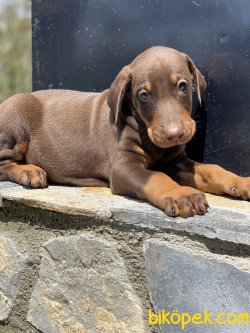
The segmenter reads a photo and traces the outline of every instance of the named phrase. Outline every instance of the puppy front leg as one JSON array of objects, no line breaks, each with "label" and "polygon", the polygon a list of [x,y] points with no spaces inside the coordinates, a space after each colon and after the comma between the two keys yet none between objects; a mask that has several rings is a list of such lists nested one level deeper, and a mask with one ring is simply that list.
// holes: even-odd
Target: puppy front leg
[{"label": "puppy front leg", "polygon": [[228,195],[245,200],[250,200],[250,177],[241,177],[233,173],[228,171],[217,165],[211,164],[204,164],[195,162],[185,157],[169,172],[172,176],[179,184],[187,186],[191,186],[202,191],[218,195]]},{"label": "puppy front leg", "polygon": [[203,192],[201,192],[193,188],[179,185],[164,173],[150,171],[144,168],[142,163],[134,161],[134,155],[132,160],[128,162],[128,159],[119,161],[112,167],[111,188],[113,194],[125,195],[145,199],[165,211],[168,216],[176,216],[187,217],[195,215],[195,214],[202,215],[207,211],[208,205],[207,201]]}]

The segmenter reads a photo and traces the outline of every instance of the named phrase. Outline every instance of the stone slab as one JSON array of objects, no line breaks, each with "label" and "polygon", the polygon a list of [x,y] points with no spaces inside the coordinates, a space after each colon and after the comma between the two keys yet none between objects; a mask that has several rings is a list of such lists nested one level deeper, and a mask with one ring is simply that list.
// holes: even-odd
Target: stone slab
[{"label": "stone slab", "polygon": [[18,290],[22,274],[27,266],[27,255],[18,251],[15,246],[12,240],[4,237],[0,236],[0,321],[6,321],[8,318],[14,305]]},{"label": "stone slab", "polygon": [[6,182],[0,182],[0,193],[3,199],[3,203],[6,201],[14,203],[19,202],[30,206],[59,212],[72,215],[86,216],[92,218],[99,219],[108,223],[111,221],[118,223],[131,225],[145,230],[149,229],[163,232],[171,230],[184,231],[190,234],[200,235],[208,238],[215,239],[242,244],[250,245],[250,204],[249,202],[214,196],[206,194],[211,207],[210,212],[204,216],[197,216],[186,219],[180,218],[170,218],[161,210],[145,202],[111,194],[110,190],[106,188],[85,188],[54,186],[44,189],[29,190],[17,185]]},{"label": "stone slab", "polygon": [[82,333],[145,333],[140,302],[129,282],[125,266],[117,250],[116,245],[105,240],[87,235],[64,237],[49,240],[44,246],[44,252],[39,273],[39,277],[31,296],[27,318],[29,322],[42,332],[47,333],[69,333],[73,332]]},{"label": "stone slab", "polygon": [[[169,246],[167,242],[149,240],[145,243],[144,250],[150,297],[156,314],[164,309],[166,313],[170,312],[169,320],[175,309],[179,314],[186,313],[192,316],[196,313],[202,313],[204,322],[204,311],[212,312],[210,319],[214,322],[217,316],[221,313],[228,314],[233,313],[237,314],[247,313],[250,321],[250,274],[239,270],[233,266],[225,263],[209,259],[203,256],[195,255],[191,253],[180,251]],[[187,325],[182,330],[181,323],[175,325],[166,323],[160,325],[161,333],[199,333],[203,332],[216,333],[226,333],[231,332],[244,333],[249,332],[249,327],[246,323],[231,325],[226,320],[226,324],[213,324],[208,321],[206,325],[202,324],[198,325],[191,323]],[[152,316],[150,320],[154,323],[158,320]],[[231,315],[229,320],[234,321],[234,315]],[[178,317],[176,315],[172,320],[177,322]],[[225,315],[218,320],[225,321]],[[198,322],[202,322],[201,318]]]}]

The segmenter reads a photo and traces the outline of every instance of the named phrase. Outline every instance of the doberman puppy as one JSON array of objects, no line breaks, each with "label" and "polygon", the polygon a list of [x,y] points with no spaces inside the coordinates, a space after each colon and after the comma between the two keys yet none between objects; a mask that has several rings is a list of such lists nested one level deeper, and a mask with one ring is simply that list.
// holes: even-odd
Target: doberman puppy
[{"label": "doberman puppy", "polygon": [[149,49],[142,53],[129,65],[123,68],[112,84],[111,88],[100,93],[91,93],[63,90],[49,90],[18,94],[4,101],[0,106],[0,180],[9,180],[30,188],[40,188],[47,187],[49,181],[54,183],[81,186],[109,186],[114,194],[124,195],[144,199],[161,208],[170,216],[180,216],[185,217],[204,214],[209,207],[203,191],[221,195],[225,194],[246,200],[250,200],[250,178],[244,178],[227,171],[216,165],[195,163],[186,156],[185,145],[194,135],[196,128],[195,121],[191,118],[192,102],[192,91],[196,91],[200,104],[206,85],[204,78],[188,56],[171,48],[157,46]]}]

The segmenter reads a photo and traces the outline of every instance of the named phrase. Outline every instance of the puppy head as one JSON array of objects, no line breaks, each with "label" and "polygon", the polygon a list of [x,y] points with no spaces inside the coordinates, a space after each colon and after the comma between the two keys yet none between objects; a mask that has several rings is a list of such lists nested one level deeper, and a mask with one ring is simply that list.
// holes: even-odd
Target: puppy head
[{"label": "puppy head", "polygon": [[162,148],[167,148],[173,146],[187,143],[191,139],[195,132],[196,127],[194,121],[191,117],[192,107],[192,92],[196,91],[199,103],[201,103],[206,86],[204,78],[192,61],[187,55],[170,48],[164,47],[152,47],[141,54],[128,66],[123,68],[114,81],[109,92],[108,99],[108,104],[114,117],[116,126],[122,117],[125,104],[133,109],[133,113],[141,119],[147,128],[148,136],[154,144]]}]

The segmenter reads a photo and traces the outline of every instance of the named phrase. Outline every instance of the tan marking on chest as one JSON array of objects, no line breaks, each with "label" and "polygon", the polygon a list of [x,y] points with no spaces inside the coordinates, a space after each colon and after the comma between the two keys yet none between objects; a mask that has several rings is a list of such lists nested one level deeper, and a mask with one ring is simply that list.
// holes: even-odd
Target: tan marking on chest
[{"label": "tan marking on chest", "polygon": [[137,145],[134,145],[133,147],[133,151],[140,155],[144,157],[147,163],[147,164],[151,164],[153,161],[151,157],[144,149]]}]

